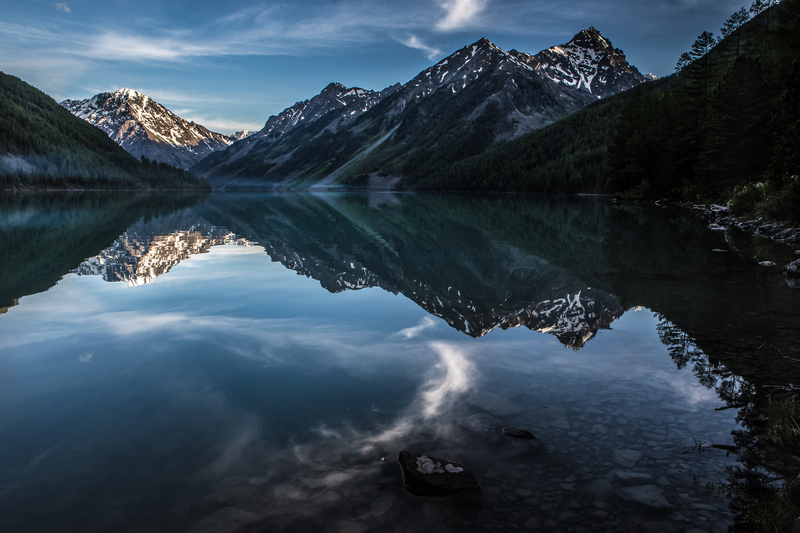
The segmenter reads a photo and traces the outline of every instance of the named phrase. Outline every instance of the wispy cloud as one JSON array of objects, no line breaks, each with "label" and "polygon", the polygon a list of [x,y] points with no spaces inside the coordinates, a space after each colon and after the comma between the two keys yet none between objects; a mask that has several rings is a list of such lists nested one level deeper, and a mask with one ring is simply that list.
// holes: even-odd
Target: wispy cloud
[{"label": "wispy cloud", "polygon": [[398,332],[397,335],[403,337],[407,339],[412,339],[416,337],[421,333],[426,330],[431,329],[436,327],[436,322],[433,318],[429,317],[423,317],[417,325],[412,327],[406,328]]},{"label": "wispy cloud", "polygon": [[433,59],[441,54],[441,49],[427,45],[415,35],[408,35],[406,38],[397,39],[400,43],[411,48],[423,51],[428,59]]},{"label": "wispy cloud", "polygon": [[66,3],[56,3],[55,5],[55,9],[58,10],[69,13],[71,13],[71,10]]},{"label": "wispy cloud", "polygon": [[431,382],[422,395],[423,403],[422,412],[425,418],[432,418],[439,415],[451,407],[457,395],[466,392],[473,384],[473,366],[463,350],[452,344],[437,342],[430,345],[439,354],[441,362],[439,366],[444,369],[444,376]]},{"label": "wispy cloud", "polygon": [[444,17],[435,25],[437,29],[443,31],[450,31],[459,29],[474,24],[476,18],[487,6],[488,0],[447,0],[441,4],[445,13]]}]

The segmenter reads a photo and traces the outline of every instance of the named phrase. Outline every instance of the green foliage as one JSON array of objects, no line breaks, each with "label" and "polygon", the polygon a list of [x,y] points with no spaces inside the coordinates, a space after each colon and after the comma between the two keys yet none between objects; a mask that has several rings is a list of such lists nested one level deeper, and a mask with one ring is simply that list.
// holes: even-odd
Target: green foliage
[{"label": "green foliage", "polygon": [[87,188],[100,189],[123,188],[160,188],[165,189],[208,188],[208,182],[186,171],[161,163],[137,160],[113,142],[104,132],[74,116],[48,96],[17,78],[0,72],[0,189],[35,188]]},{"label": "green foliage", "polygon": [[769,218],[797,222],[800,218],[800,187],[796,181],[800,171],[800,38],[800,0],[786,0],[774,8],[774,2],[760,2],[750,10],[757,16],[746,24],[747,12],[740,9],[726,21],[722,31],[725,38],[716,45],[710,33],[704,31],[679,64],[679,78],[663,93],[642,93],[630,99],[620,116],[610,153],[609,188],[624,199],[654,199],[667,197],[678,200],[729,203],[737,214],[765,216]]},{"label": "green foliage", "polygon": [[796,398],[792,396],[789,396],[784,398],[770,402],[767,408],[767,421],[766,438],[793,453],[800,453],[800,404],[798,404]]}]

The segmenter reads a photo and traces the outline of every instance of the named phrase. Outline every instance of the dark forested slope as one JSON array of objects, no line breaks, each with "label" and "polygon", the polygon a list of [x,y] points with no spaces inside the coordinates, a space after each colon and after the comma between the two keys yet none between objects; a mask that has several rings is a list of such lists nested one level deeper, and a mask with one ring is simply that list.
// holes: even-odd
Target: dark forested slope
[{"label": "dark forested slope", "polygon": [[[417,187],[425,189],[479,191],[564,192],[604,192],[607,170],[607,149],[613,139],[616,123],[623,108],[634,93],[628,91],[609,98],[597,101],[584,109],[551,125],[509,142],[479,156],[458,162],[419,181]],[[670,80],[666,79],[640,86],[637,90],[649,92],[661,90]]]},{"label": "dark forested slope", "polygon": [[724,22],[722,40],[714,39],[710,32],[704,32],[678,63],[679,73],[597,102],[567,118],[473,158],[458,162],[418,180],[418,188],[446,190],[553,192],[611,192],[633,200],[670,198],[674,200],[728,203],[736,213],[800,221],[800,15],[800,0],[786,0],[770,7],[761,2],[751,8],[753,19],[744,7]]},{"label": "dark forested slope", "polygon": [[71,114],[46,94],[15,77],[0,72],[0,188],[162,188],[166,189],[207,188],[208,182],[192,174],[165,164],[152,163],[144,159],[140,161],[131,156],[109,138],[102,131]]},{"label": "dark forested slope", "polygon": [[624,197],[635,199],[670,198],[676,200],[726,203],[738,214],[766,216],[773,219],[800,221],[800,31],[800,0],[786,0],[771,8],[763,10],[749,23],[737,25],[736,14],[748,15],[745,10],[735,13],[723,27],[724,39],[718,43],[709,32],[704,32],[679,62],[678,81],[665,92],[637,92],[623,109],[611,148],[609,188]]}]

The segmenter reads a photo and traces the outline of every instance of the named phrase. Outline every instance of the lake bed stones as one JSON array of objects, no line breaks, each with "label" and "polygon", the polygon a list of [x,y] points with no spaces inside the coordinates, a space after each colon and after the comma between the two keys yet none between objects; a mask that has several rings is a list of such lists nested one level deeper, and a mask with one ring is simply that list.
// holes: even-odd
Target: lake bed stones
[{"label": "lake bed stones", "polygon": [[403,482],[408,492],[417,496],[427,496],[440,497],[463,493],[481,494],[481,487],[476,477],[464,465],[443,459],[422,455],[415,455],[403,450],[399,455],[398,459],[401,469]]}]

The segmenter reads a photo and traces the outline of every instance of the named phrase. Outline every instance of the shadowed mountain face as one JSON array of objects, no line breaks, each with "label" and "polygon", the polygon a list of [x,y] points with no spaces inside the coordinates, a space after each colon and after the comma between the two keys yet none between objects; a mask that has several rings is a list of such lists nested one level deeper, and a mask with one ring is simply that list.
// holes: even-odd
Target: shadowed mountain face
[{"label": "shadowed mountain face", "polygon": [[412,185],[419,177],[436,169],[428,168],[430,160],[442,165],[480,153],[494,144],[542,127],[581,109],[597,98],[588,92],[542,75],[532,67],[499,48],[485,38],[457,51],[401,86],[391,86],[378,94],[333,84],[311,100],[299,103],[269,120],[262,131],[197,165],[193,170],[212,179],[216,187],[229,187],[277,184],[295,187],[324,187],[335,184],[367,184],[370,179],[373,186]]}]

